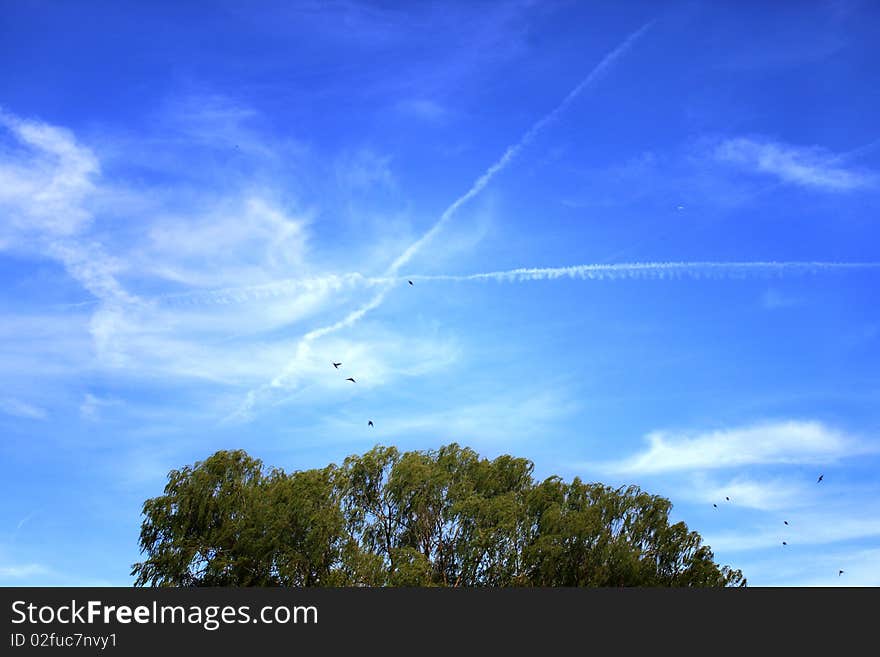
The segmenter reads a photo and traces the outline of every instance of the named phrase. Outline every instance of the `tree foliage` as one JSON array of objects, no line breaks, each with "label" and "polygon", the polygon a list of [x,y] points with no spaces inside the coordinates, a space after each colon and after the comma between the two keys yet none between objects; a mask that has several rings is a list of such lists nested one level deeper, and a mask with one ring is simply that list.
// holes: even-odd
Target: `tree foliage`
[{"label": "tree foliage", "polygon": [[171,471],[163,495],[144,502],[140,546],[146,560],[133,565],[136,586],[663,586],[745,586],[741,571],[716,565],[711,549],[682,522],[669,524],[671,502],[632,486],[620,488],[553,477],[536,482],[531,461],[506,455],[488,461],[470,449],[452,443],[437,450],[400,453],[395,447],[378,446],[364,454],[350,456],[339,466],[289,473],[265,467],[242,451],[220,451],[193,466]]}]

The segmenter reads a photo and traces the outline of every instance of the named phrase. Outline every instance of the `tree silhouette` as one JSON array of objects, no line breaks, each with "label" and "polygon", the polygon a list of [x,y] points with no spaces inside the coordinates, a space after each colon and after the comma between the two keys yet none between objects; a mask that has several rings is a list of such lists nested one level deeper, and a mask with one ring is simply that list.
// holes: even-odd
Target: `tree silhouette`
[{"label": "tree silhouette", "polygon": [[670,502],[633,486],[618,488],[555,477],[536,482],[530,460],[505,455],[489,461],[470,449],[451,444],[435,450],[406,452],[380,445],[362,455],[351,455],[339,466],[288,473],[266,467],[242,451],[220,451],[193,466],[170,471],[163,495],[144,502],[139,545],[146,558],[132,567],[136,586],[591,586],[746,586],[742,572],[714,564],[712,550],[682,522],[669,524]]}]

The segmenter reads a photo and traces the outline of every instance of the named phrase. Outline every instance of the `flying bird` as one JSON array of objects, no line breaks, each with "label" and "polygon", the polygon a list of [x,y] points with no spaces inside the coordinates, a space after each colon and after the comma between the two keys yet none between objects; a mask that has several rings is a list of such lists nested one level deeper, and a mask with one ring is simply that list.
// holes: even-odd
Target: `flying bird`
[{"label": "flying bird", "polygon": [[784,521],[785,526],[786,525],[789,525],[788,521]]},{"label": "flying bird", "polygon": [[343,364],[340,362],[333,362],[332,364],[335,368],[339,369],[337,368]]},{"label": "flying bird", "polygon": [[730,498],[728,497],[724,498],[727,500],[725,501],[730,501]]},{"label": "flying bird", "polygon": [[713,503],[713,507],[717,508],[717,504]]},{"label": "flying bird", "polygon": [[839,570],[838,576],[839,574],[839,576],[843,574],[844,572],[843,570]]},{"label": "flying bird", "polygon": [[368,426],[372,427],[374,426],[372,420],[369,420],[368,422]]},{"label": "flying bird", "polygon": [[354,378],[350,377],[349,376],[346,380],[354,383],[356,382]]},{"label": "flying bird", "polygon": [[820,474],[819,479],[818,477],[817,483],[821,482],[823,480],[824,476],[824,474]]},{"label": "flying bird", "polygon": [[412,287],[413,283],[412,280],[408,280],[409,285],[411,285]]},{"label": "flying bird", "polygon": [[784,541],[781,543],[785,546],[788,544],[786,543],[788,542]]}]

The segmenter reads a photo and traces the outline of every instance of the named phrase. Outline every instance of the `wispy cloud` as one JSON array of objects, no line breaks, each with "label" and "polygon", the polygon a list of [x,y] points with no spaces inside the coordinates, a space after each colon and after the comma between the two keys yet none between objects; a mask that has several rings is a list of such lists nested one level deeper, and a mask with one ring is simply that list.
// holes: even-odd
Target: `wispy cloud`
[{"label": "wispy cloud", "polygon": [[85,202],[94,189],[94,178],[99,172],[99,163],[91,150],[79,144],[71,133],[63,128],[17,117],[0,109],[0,138],[4,129],[18,149],[0,151],[0,206],[5,216],[3,237],[7,240],[48,237],[61,238],[77,233],[90,223],[92,215]]},{"label": "wispy cloud", "polygon": [[816,464],[833,462],[841,458],[877,450],[857,439],[817,421],[790,420],[766,423],[694,434],[664,431],[653,431],[646,436],[647,448],[634,456],[618,461],[598,465],[603,471],[618,474],[655,474],[677,471],[718,469],[757,464]]},{"label": "wispy cloud", "polygon": [[[104,216],[95,216],[90,206],[100,196],[104,213],[115,217],[113,202],[121,197],[124,211],[143,210],[126,199],[139,191],[123,189],[107,196],[97,156],[65,129],[3,113],[0,117],[0,136],[11,145],[0,150],[0,208],[12,219],[4,224],[3,243],[29,256],[56,261],[93,299],[80,307],[90,315],[77,317],[77,329],[87,329],[94,352],[77,358],[78,371],[89,364],[144,376],[194,377],[225,382],[263,380],[275,370],[288,341],[282,337],[230,345],[230,336],[271,331],[344,303],[344,283],[316,273],[313,263],[308,262],[310,214],[291,211],[267,189],[223,190],[208,201],[173,207],[150,206],[148,214],[121,233],[130,238],[129,229],[142,239],[128,242],[114,235]],[[189,134],[204,122],[207,130],[231,131],[230,141],[252,112],[228,106],[212,106],[188,113],[181,139],[202,139]],[[250,312],[235,315],[222,309],[233,297],[224,291],[229,284],[249,289]],[[278,279],[281,272],[295,275],[296,297],[266,294],[263,284]],[[132,290],[139,285],[151,290],[183,290],[161,293],[148,301]],[[82,349],[29,370],[56,369]],[[13,337],[23,343],[28,333],[15,332]],[[69,315],[49,322],[71,324]],[[33,341],[33,352],[47,349]],[[9,354],[14,359],[23,359],[23,354]]]},{"label": "wispy cloud", "polygon": [[124,307],[138,304],[139,300],[123,288],[117,277],[124,266],[120,260],[109,255],[99,241],[85,237],[94,217],[87,204],[96,189],[100,168],[97,158],[89,148],[79,143],[69,131],[37,121],[21,119],[8,113],[1,113],[0,125],[8,130],[19,148],[5,151],[0,162],[0,204],[12,217],[7,237],[15,247],[50,258],[62,264],[66,271],[98,300],[101,305],[91,321],[91,331],[98,351],[111,354],[108,359],[113,360],[114,328]]},{"label": "wispy cloud", "polygon": [[842,192],[875,186],[879,178],[872,172],[843,167],[840,156],[834,155],[819,147],[804,147],[772,141],[740,137],[726,140],[716,147],[714,155],[717,160],[735,165],[749,171],[773,176],[783,182],[821,190]]},{"label": "wispy cloud", "polygon": [[47,419],[48,415],[44,409],[14,398],[0,398],[0,412],[8,415],[27,419],[42,420]]},{"label": "wispy cloud", "polygon": [[185,211],[162,217],[152,222],[148,230],[147,242],[140,253],[134,255],[138,267],[156,276],[191,287],[225,286],[244,281],[265,281],[269,272],[306,270],[309,244],[309,228],[312,218],[309,214],[288,211],[264,195],[245,192],[242,196],[222,197],[200,212]]}]

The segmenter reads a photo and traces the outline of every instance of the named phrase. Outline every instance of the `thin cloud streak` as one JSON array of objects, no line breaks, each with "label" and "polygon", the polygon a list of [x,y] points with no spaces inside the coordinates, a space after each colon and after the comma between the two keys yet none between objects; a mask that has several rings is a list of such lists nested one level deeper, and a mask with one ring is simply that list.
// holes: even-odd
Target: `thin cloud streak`
[{"label": "thin cloud streak", "polygon": [[[602,59],[599,63],[563,100],[556,108],[532,125],[518,141],[507,148],[500,158],[485,171],[472,185],[469,190],[451,203],[432,227],[395,259],[385,272],[385,276],[393,277],[433,238],[462,206],[481,192],[497,174],[507,168],[521,150],[533,140],[545,127],[551,123],[586,89],[602,77],[619,58],[629,50],[636,41],[646,33],[654,21],[642,26]],[[270,383],[248,393],[242,406],[234,413],[234,417],[247,417],[255,404],[259,394],[271,388],[281,387],[290,372],[296,368],[303,351],[307,350],[310,342],[328,334],[353,325],[368,313],[381,305],[390,289],[390,285],[377,293],[371,300],[336,323],[311,331],[304,336],[297,347],[295,358],[287,364],[283,372],[274,378]]]},{"label": "thin cloud streak", "polygon": [[[874,174],[839,167],[844,158],[832,156],[818,147],[806,148],[775,142],[761,141],[745,138],[737,138],[725,141],[716,149],[715,156],[721,161],[731,163],[756,172],[776,176],[780,181],[807,187],[833,191],[845,191],[874,186],[877,182]],[[871,148],[874,144],[870,144],[865,148]],[[859,154],[857,149],[854,156]]]},{"label": "thin cloud streak", "polygon": [[701,433],[696,435],[662,431],[651,432],[646,437],[647,447],[637,454],[621,461],[592,465],[603,472],[628,475],[654,475],[678,471],[701,471],[762,464],[817,464],[834,462],[844,457],[876,452],[877,447],[816,421],[791,420],[779,422],[772,422]]},{"label": "thin cloud streak", "polygon": [[812,261],[797,262],[755,261],[751,262],[660,262],[576,265],[567,267],[545,268],[526,268],[466,275],[440,275],[410,276],[412,280],[472,281],[481,280],[494,280],[504,282],[550,280],[566,278],[593,280],[654,279],[678,279],[683,278],[706,279],[761,277],[792,274],[810,274],[838,270],[869,270],[880,269],[880,262],[834,262]]},{"label": "thin cloud streak", "polygon": [[[339,291],[347,288],[393,286],[410,281],[446,281],[459,282],[480,281],[517,282],[552,280],[567,278],[585,280],[613,280],[737,279],[819,274],[825,272],[871,270],[880,269],[880,262],[786,261],[755,261],[723,262],[693,261],[689,262],[641,262],[606,264],[585,264],[561,267],[527,268],[459,275],[452,274],[384,276],[367,276],[356,272],[301,279],[287,279],[249,286],[232,287],[156,296],[146,300],[175,306],[228,305],[238,303],[246,303],[310,292]],[[311,340],[336,331],[349,325],[377,306],[374,299],[338,322],[311,332],[302,338]],[[88,305],[90,301],[75,305]]]}]

